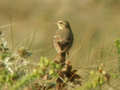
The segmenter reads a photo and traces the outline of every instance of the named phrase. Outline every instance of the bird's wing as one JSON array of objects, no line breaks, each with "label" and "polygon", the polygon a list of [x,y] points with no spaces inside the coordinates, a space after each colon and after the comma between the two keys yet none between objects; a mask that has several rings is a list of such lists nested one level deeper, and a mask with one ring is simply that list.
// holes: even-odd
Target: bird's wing
[{"label": "bird's wing", "polygon": [[72,42],[72,37],[71,39],[70,35],[71,37],[70,32],[63,31],[65,32],[61,31],[57,31],[55,36],[54,37],[54,43],[55,47],[57,50],[57,51],[62,53],[63,52],[67,52],[65,51],[69,50],[70,46],[71,48]]}]

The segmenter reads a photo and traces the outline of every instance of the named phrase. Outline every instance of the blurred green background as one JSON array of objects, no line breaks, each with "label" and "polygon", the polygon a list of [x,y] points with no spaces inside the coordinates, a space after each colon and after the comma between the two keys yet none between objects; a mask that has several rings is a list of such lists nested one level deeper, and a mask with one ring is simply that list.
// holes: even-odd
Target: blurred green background
[{"label": "blurred green background", "polygon": [[[86,73],[86,68],[90,68],[88,70],[95,67],[101,63],[105,64],[107,70],[111,72],[115,72],[117,71],[118,63],[116,50],[114,45],[114,41],[120,38],[120,0],[0,0],[0,30],[4,31],[8,34],[8,39],[11,39],[10,29],[11,28],[3,25],[7,25],[12,24],[12,29],[13,33],[14,43],[13,43],[15,48],[18,47],[22,45],[26,47],[30,47],[32,49],[34,57],[37,59],[41,56],[45,56],[51,59],[51,60],[55,57],[56,53],[56,52],[53,47],[53,36],[57,28],[56,24],[55,24],[57,20],[62,19],[68,20],[70,22],[74,35],[75,40],[72,48],[70,51],[70,56],[68,56],[68,58],[72,63],[75,67],[80,67],[80,73],[84,75],[84,73]],[[111,82],[116,84],[113,86],[120,86],[119,82],[114,80],[115,81]],[[120,87],[118,87],[119,89],[120,90]]]}]

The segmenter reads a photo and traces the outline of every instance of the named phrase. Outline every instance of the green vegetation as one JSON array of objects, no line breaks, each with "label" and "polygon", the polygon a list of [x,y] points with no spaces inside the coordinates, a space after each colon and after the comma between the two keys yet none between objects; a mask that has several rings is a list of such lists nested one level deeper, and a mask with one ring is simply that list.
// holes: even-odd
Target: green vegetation
[{"label": "green vegetation", "polygon": [[120,40],[116,40],[115,44],[117,49],[118,57],[118,67],[120,73]]},{"label": "green vegetation", "polygon": [[[30,50],[23,47],[19,48],[14,51],[8,47],[8,45],[7,41],[6,41],[3,33],[1,31],[0,33],[0,89],[3,90],[7,89],[8,90],[24,90],[22,89],[29,90],[47,90],[51,89],[64,90],[64,88],[68,89],[83,90],[94,90],[92,89],[102,90],[102,87],[106,84],[110,86],[114,90],[110,83],[111,83],[111,79],[116,79],[120,78],[119,74],[118,73],[108,72],[107,71],[102,68],[104,68],[104,64],[102,64],[99,66],[97,66],[95,70],[92,70],[87,73],[89,73],[86,81],[84,81],[84,78],[76,73],[77,69],[73,69],[73,68],[69,61],[66,61],[65,65],[63,65],[59,64],[52,60],[50,60],[45,57],[41,57],[39,61],[35,65],[31,64],[32,58],[31,60],[32,53]],[[118,39],[115,43],[117,48],[118,56],[120,53],[120,42]],[[118,59],[120,62],[119,56]],[[120,65],[119,63],[118,66]]]},{"label": "green vegetation", "polygon": [[[41,88],[42,88],[42,90],[46,89],[46,90],[50,88],[56,88],[57,84],[61,83],[62,80],[64,84],[65,84],[70,81],[71,82],[75,81],[76,76],[78,76],[79,75],[75,74],[76,70],[72,70],[72,66],[67,63],[65,66],[61,66],[61,65],[56,63],[52,60],[48,60],[47,58],[43,57],[40,58],[39,63],[35,64],[33,68],[31,68],[32,66],[30,60],[29,60],[32,54],[29,50],[22,47],[14,51],[11,51],[9,47],[8,49],[7,42],[4,38],[1,31],[1,35],[0,40],[1,41],[0,46],[0,65],[0,89],[5,90],[3,89],[12,90],[16,90],[20,89],[27,88],[27,90],[30,90],[28,89],[32,88],[32,90],[37,90]],[[38,86],[35,85],[37,84]]]}]

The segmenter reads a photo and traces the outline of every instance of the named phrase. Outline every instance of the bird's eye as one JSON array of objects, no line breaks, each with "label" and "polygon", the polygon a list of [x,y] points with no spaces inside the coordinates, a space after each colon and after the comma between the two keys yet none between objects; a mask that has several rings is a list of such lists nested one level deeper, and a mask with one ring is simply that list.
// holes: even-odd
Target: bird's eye
[{"label": "bird's eye", "polygon": [[63,24],[61,21],[60,24]]}]

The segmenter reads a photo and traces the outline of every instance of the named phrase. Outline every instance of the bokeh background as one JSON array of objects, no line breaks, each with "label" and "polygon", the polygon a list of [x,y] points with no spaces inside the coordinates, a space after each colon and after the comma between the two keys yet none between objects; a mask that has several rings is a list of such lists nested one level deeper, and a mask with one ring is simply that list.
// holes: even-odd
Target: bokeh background
[{"label": "bokeh background", "polygon": [[[89,69],[93,68],[100,64],[100,63],[104,63],[107,71],[113,72],[117,72],[118,64],[117,55],[116,50],[114,45],[114,41],[120,38],[120,0],[0,0],[0,30],[1,30],[7,33],[7,37],[9,41],[13,44],[14,48],[16,48],[20,46],[29,47],[33,52],[33,53],[35,60],[39,59],[40,56],[44,56],[50,58],[51,60],[55,57],[56,53],[56,52],[53,47],[53,43],[52,39],[55,32],[57,28],[56,24],[55,24],[57,20],[62,19],[68,20],[70,22],[74,35],[75,40],[72,48],[70,51],[70,56],[68,56],[68,58],[72,63],[75,67],[79,67],[80,69],[80,74],[84,76]],[[112,82],[114,86],[118,88],[118,90],[120,90],[120,87],[119,80],[113,80]],[[108,88],[106,85],[105,90],[108,90],[109,86]],[[12,35],[10,31],[10,30],[12,29]],[[13,38],[12,42],[11,38]]]}]

